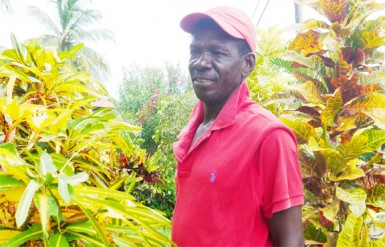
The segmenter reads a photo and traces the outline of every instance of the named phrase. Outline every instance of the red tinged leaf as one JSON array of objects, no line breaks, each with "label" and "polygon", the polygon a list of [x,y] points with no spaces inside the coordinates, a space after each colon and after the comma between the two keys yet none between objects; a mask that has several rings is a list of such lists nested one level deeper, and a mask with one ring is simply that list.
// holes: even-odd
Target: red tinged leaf
[{"label": "red tinged leaf", "polygon": [[322,190],[320,184],[319,178],[313,177],[309,177],[307,178],[303,178],[303,183],[306,189],[313,193],[313,194],[318,195],[322,192]]},{"label": "red tinged leaf", "polygon": [[321,58],[325,65],[325,66],[330,67],[334,67],[335,63],[333,60],[328,57],[324,56],[327,52],[327,50],[320,50],[320,51],[307,54],[306,57],[310,57],[310,56],[314,55],[320,58]]},{"label": "red tinged leaf", "polygon": [[120,155],[120,163],[122,167],[122,168],[126,168],[128,167],[128,163],[127,158],[122,152]]},{"label": "red tinged leaf", "polygon": [[324,62],[325,66],[329,67],[333,67],[335,66],[335,62],[331,59],[327,57],[323,56],[319,56],[322,60]]},{"label": "red tinged leaf", "polygon": [[349,85],[347,88],[343,87],[342,92],[343,102],[347,102],[355,98],[368,93],[377,91],[381,91],[382,89],[380,86],[376,85],[365,86],[361,85]]},{"label": "red tinged leaf", "polygon": [[340,76],[336,78],[332,78],[330,79],[330,83],[332,84],[334,88],[338,88],[345,84],[348,80],[347,76],[341,75]]},{"label": "red tinged leaf", "polygon": [[320,221],[321,225],[325,227],[329,227],[333,226],[333,222],[330,221],[324,216],[322,211],[319,211]]},{"label": "red tinged leaf", "polygon": [[[339,60],[338,61],[338,65],[337,69],[338,75],[346,75],[350,73],[351,71],[351,67],[349,62],[345,60],[343,53],[343,51],[338,51]],[[349,52],[348,50],[347,52]]]},{"label": "red tinged leaf", "polygon": [[347,9],[350,3],[350,0],[342,0],[338,1],[334,0],[325,0],[321,1],[318,1],[311,6],[313,8],[319,12],[320,13],[326,16],[328,20],[332,23],[339,22],[337,23],[342,23],[345,18],[347,11]]},{"label": "red tinged leaf", "polygon": [[352,137],[350,132],[345,132],[340,135],[341,141],[341,143],[349,143],[351,139],[351,137]]},{"label": "red tinged leaf", "polygon": [[353,52],[353,48],[351,47],[342,47],[341,50],[343,59],[348,63],[351,63],[352,62],[354,57]]},{"label": "red tinged leaf", "polygon": [[304,113],[313,117],[318,117],[316,118],[320,117],[320,114],[314,107],[302,106],[298,108],[297,111]]},{"label": "red tinged leaf", "polygon": [[356,66],[360,65],[364,65],[365,63],[365,52],[363,51],[359,48],[357,48],[354,54],[354,63]]},{"label": "red tinged leaf", "polygon": [[296,68],[305,67],[303,68],[307,67],[297,62],[293,62],[291,66],[292,68]]}]

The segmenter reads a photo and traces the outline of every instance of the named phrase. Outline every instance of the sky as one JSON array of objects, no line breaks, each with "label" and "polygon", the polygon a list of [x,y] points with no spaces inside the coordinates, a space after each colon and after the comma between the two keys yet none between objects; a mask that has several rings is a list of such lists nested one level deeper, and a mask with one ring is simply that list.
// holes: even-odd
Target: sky
[{"label": "sky", "polygon": [[[112,96],[116,96],[123,79],[122,68],[128,66],[134,62],[140,65],[162,67],[165,61],[174,64],[179,64],[183,69],[187,68],[189,35],[180,29],[179,22],[188,13],[196,11],[204,11],[212,7],[222,5],[228,5],[236,7],[244,11],[251,16],[254,22],[258,27],[267,28],[274,25],[279,25],[283,27],[289,27],[294,24],[294,2],[290,0],[107,0],[92,0],[90,7],[100,11],[103,18],[96,28],[103,28],[111,30],[115,36],[115,42],[101,42],[97,45],[89,44],[96,50],[105,57],[111,68],[111,74],[108,81],[104,85]],[[13,10],[13,14],[0,13],[0,47],[11,47],[10,33],[13,32],[19,42],[37,36],[46,32],[37,21],[27,15],[26,7],[31,5],[39,7],[48,13],[52,11],[53,7],[49,0],[10,0]],[[312,14],[307,7],[304,12],[304,17]],[[265,11],[261,17],[264,7]]]}]

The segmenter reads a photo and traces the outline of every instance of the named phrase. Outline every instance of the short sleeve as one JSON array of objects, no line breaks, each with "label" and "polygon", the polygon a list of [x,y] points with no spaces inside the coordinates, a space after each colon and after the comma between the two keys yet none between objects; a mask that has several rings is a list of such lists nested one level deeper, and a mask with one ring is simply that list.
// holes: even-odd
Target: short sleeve
[{"label": "short sleeve", "polygon": [[266,134],[261,144],[259,151],[259,164],[261,165],[262,179],[262,210],[265,218],[271,218],[274,213],[296,206],[300,205],[304,203],[304,195],[298,159],[298,149],[296,140],[294,134],[289,131],[291,130],[284,128],[276,128]]}]

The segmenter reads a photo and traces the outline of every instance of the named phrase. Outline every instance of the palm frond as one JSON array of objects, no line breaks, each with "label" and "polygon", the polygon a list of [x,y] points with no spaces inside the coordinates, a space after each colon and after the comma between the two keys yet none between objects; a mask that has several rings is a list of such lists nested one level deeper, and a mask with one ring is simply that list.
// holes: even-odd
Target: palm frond
[{"label": "palm frond", "polygon": [[89,9],[85,10],[78,10],[75,12],[73,12],[77,14],[75,16],[74,14],[71,20],[70,20],[68,24],[68,28],[73,29],[78,29],[87,26],[91,24],[97,23],[101,20],[102,16],[100,12],[95,10]]},{"label": "palm frond", "polygon": [[9,0],[0,0],[0,12],[13,13],[13,10]]},{"label": "palm frond", "polygon": [[79,65],[80,65],[86,70],[96,79],[102,82],[103,82],[108,78],[110,70],[108,63],[104,57],[104,56],[98,53],[94,50],[89,47],[85,46],[79,51],[77,59]]},{"label": "palm frond", "polygon": [[95,29],[93,30],[79,30],[79,39],[81,39],[83,41],[91,41],[96,42],[100,40],[109,41],[115,41],[114,33],[112,31],[105,29]]},{"label": "palm frond", "polygon": [[49,47],[47,46],[52,46],[56,48],[58,44],[58,40],[57,36],[48,34],[44,34],[35,39],[36,41],[37,39],[37,44],[40,46]]},{"label": "palm frond", "polygon": [[52,18],[39,8],[35,6],[29,6],[28,8],[27,6],[28,14],[31,15],[33,17],[42,24],[42,25],[46,27],[47,31],[51,32],[56,35],[60,34],[60,30],[59,29],[55,23]]}]

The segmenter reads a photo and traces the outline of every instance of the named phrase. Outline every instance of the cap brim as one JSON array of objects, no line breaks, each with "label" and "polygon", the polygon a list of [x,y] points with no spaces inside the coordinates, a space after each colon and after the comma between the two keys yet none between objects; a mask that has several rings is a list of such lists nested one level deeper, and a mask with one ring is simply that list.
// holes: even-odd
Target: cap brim
[{"label": "cap brim", "polygon": [[181,20],[180,25],[183,30],[189,33],[191,33],[199,21],[206,19],[214,19],[209,15],[204,13],[196,12],[197,13],[192,13],[186,16]]},{"label": "cap brim", "polygon": [[216,18],[216,16],[212,16],[206,13],[196,12],[197,13],[192,13],[186,16],[181,20],[180,25],[183,30],[189,33],[193,32],[194,28],[198,23],[200,21],[206,19],[210,19],[212,20],[218,25],[227,33],[231,36],[236,38],[243,39],[245,39],[244,38],[240,32],[228,23],[224,21],[220,18]]},{"label": "cap brim", "polygon": [[209,19],[215,22],[222,30],[231,36],[235,38],[242,39],[246,40],[251,50],[255,53],[256,45],[256,39],[254,25],[251,19],[239,10],[226,6],[222,6],[209,10],[206,12],[194,12],[185,16],[180,22],[180,26],[184,31],[189,33],[193,33],[196,26],[201,20],[205,20]]}]

